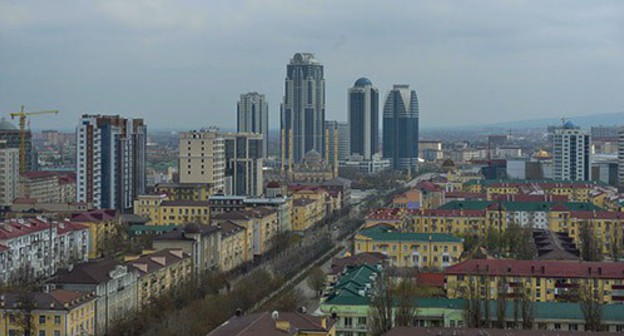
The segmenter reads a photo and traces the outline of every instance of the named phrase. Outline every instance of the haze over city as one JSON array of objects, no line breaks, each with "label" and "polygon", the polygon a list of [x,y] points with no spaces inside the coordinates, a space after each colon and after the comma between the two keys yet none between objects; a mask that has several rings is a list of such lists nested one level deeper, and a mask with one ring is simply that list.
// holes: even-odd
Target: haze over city
[{"label": "haze over city", "polygon": [[21,104],[35,110],[55,108],[62,112],[56,117],[34,122],[31,127],[72,129],[79,115],[86,113],[127,114],[149,118],[150,128],[181,128],[214,125],[233,129],[239,93],[254,91],[265,93],[269,103],[271,129],[277,129],[284,87],[285,67],[295,52],[306,51],[315,53],[326,69],[327,119],[346,120],[347,90],[358,77],[369,77],[383,96],[396,83],[410,84],[420,97],[421,127],[473,125],[530,118],[571,116],[623,111],[624,97],[619,92],[624,80],[622,32],[624,19],[624,5],[619,1],[481,1],[475,2],[429,1],[392,2],[368,1],[185,1],[181,2],[163,1],[0,1],[0,111],[6,113],[18,110]]}]

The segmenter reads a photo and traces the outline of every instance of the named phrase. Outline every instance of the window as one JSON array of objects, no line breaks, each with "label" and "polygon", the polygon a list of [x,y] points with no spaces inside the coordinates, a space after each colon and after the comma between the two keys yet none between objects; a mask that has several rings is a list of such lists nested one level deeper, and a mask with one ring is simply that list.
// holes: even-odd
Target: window
[{"label": "window", "polygon": [[46,318],[44,315],[40,315],[39,318],[39,324],[45,324]]},{"label": "window", "polygon": [[59,325],[61,324],[61,316],[56,315],[55,317],[54,315],[54,324]]},{"label": "window", "polygon": [[45,330],[40,330],[38,334],[40,336],[46,336],[46,334]]},{"label": "window", "polygon": [[352,327],[353,322],[351,317],[345,317],[344,319],[344,323],[345,327]]},{"label": "window", "polygon": [[60,336],[61,334],[61,332],[57,330],[54,331],[54,336]]},{"label": "window", "polygon": [[365,326],[367,323],[367,318],[365,317],[358,317],[358,325],[361,326]]}]

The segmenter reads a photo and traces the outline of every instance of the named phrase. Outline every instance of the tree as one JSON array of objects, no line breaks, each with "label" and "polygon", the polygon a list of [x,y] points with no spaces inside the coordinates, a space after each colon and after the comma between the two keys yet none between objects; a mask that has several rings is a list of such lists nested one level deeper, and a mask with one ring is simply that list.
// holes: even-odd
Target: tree
[{"label": "tree", "polygon": [[581,256],[584,261],[602,261],[603,257],[602,252],[602,244],[599,239],[596,235],[591,229],[589,223],[581,223],[579,230],[579,238],[580,244]]},{"label": "tree", "polygon": [[36,304],[33,293],[30,289],[25,289],[20,291],[17,295],[17,305],[18,309],[14,315],[15,321],[15,325],[19,327],[23,332],[23,336],[33,336],[36,330],[35,321],[35,317],[33,312],[36,308]]},{"label": "tree", "polygon": [[414,277],[405,275],[401,279],[395,287],[393,295],[396,299],[396,311],[395,322],[396,326],[412,326],[414,319],[416,316],[416,297],[419,290]]},{"label": "tree", "polygon": [[578,291],[578,295],[585,322],[585,327],[586,331],[593,331],[597,332],[602,330],[602,300],[600,297],[600,291],[597,285],[597,279],[585,279],[580,285]]},{"label": "tree", "polygon": [[272,311],[274,310],[281,311],[294,312],[298,310],[306,301],[306,297],[304,293],[301,289],[297,288],[291,288],[280,295],[280,297],[272,303],[267,306],[266,310]]},{"label": "tree", "polygon": [[496,312],[497,318],[497,328],[503,329],[505,328],[506,306],[507,306],[506,297],[508,286],[505,277],[501,277],[497,284],[498,289],[497,292],[497,300],[496,298],[497,306]]},{"label": "tree", "polygon": [[320,294],[324,286],[326,277],[325,272],[318,266],[311,269],[310,273],[307,279],[307,283],[310,288],[315,291],[317,298]]},{"label": "tree", "polygon": [[522,329],[532,329],[535,316],[535,305],[532,299],[532,295],[531,288],[525,288],[523,283],[517,289],[520,294],[520,300],[522,320]]},{"label": "tree", "polygon": [[524,227],[514,222],[510,222],[505,233],[506,238],[505,241],[508,242],[510,255],[514,256],[518,259],[525,260],[530,260],[534,259],[536,253],[533,241],[532,232],[531,228]]},{"label": "tree", "polygon": [[466,302],[466,305],[464,311],[464,319],[466,322],[468,328],[478,328],[482,327],[482,307],[483,301],[479,292],[479,287],[474,275],[468,275],[469,278],[467,286],[464,286],[459,289],[462,295]]},{"label": "tree", "polygon": [[392,311],[393,307],[392,292],[392,288],[389,277],[383,272],[378,276],[371,289],[369,312],[370,329],[371,335],[376,336],[382,335],[392,328]]}]

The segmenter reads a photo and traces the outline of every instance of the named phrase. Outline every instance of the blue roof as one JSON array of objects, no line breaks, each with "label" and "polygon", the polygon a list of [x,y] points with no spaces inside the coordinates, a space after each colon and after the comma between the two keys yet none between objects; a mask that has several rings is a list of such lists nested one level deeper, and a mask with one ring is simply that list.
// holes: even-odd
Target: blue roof
[{"label": "blue roof", "polygon": [[566,129],[574,129],[578,128],[576,124],[574,122],[570,120],[570,121],[565,122],[564,127]]},{"label": "blue roof", "polygon": [[367,78],[364,77],[357,79],[354,85],[356,87],[361,87],[368,86],[368,85],[372,86],[372,82]]}]

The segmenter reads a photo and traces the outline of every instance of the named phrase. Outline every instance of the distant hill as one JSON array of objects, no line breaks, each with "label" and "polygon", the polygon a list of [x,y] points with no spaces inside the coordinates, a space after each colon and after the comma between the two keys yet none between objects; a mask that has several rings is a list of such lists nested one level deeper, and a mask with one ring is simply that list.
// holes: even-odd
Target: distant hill
[{"label": "distant hill", "polygon": [[[617,112],[615,113],[605,113],[580,116],[574,116],[566,117],[566,120],[572,120],[577,125],[582,128],[590,128],[591,126],[606,125],[620,125],[624,126],[624,112]],[[536,119],[522,120],[481,125],[481,127],[496,128],[534,128],[545,127],[553,125],[561,125],[561,118],[544,118],[542,119]]]}]

